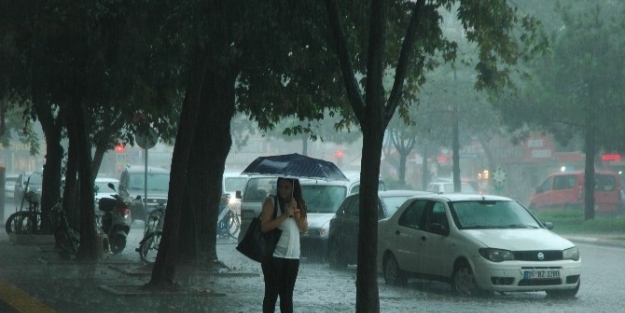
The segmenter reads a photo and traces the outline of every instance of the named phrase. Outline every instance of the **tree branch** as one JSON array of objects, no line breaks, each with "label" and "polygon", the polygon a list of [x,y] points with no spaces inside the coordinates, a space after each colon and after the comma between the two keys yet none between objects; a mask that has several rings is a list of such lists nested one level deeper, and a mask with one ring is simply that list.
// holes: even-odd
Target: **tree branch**
[{"label": "tree branch", "polygon": [[365,106],[363,98],[360,92],[359,85],[355,78],[354,71],[350,59],[347,43],[347,39],[343,30],[340,19],[338,6],[335,0],[325,0],[325,6],[328,14],[330,30],[332,37],[332,44],[336,50],[344,80],[349,101],[358,120],[363,123],[365,114],[364,110]]},{"label": "tree branch", "polygon": [[416,39],[419,23],[425,3],[425,0],[418,0],[415,4],[408,29],[401,50],[395,75],[395,79],[393,87],[385,108],[386,125],[390,121],[398,105],[403,92],[403,86],[412,50]]}]

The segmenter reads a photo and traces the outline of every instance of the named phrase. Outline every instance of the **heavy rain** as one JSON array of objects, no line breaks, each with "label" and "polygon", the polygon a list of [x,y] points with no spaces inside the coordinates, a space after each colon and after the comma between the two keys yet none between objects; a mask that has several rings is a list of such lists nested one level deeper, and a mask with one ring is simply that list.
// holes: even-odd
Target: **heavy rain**
[{"label": "heavy rain", "polygon": [[[73,312],[403,312],[616,312],[622,310],[625,249],[624,126],[625,109],[625,1],[605,0],[468,0],[266,1],[121,1],[89,0],[79,2],[1,0],[0,25],[0,187],[0,313]],[[279,242],[261,265],[237,250],[258,216],[264,232],[280,229]]]}]

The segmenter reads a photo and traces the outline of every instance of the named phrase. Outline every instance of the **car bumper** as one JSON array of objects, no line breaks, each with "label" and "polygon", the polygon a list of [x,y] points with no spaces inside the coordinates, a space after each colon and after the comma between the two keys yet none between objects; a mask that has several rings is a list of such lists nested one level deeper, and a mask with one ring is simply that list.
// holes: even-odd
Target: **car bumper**
[{"label": "car bumper", "polygon": [[322,237],[318,236],[311,236],[303,234],[300,237],[300,246],[301,256],[304,257],[314,259],[325,259],[327,255],[328,247],[328,237],[326,236]]},{"label": "car bumper", "polygon": [[[581,273],[581,261],[566,260],[543,262],[511,261],[507,261],[499,263],[490,262],[482,258],[475,261],[474,271],[477,284],[484,290],[508,292],[517,291],[534,291],[555,290],[574,289],[578,285]],[[533,270],[536,271],[547,271],[552,272],[557,271],[560,277],[529,278],[528,273]]]}]

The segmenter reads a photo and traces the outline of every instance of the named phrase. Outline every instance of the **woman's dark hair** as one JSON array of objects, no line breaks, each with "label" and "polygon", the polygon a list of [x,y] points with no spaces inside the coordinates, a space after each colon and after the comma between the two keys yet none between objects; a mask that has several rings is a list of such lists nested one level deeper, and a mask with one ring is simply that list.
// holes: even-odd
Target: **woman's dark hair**
[{"label": "woman's dark hair", "polygon": [[299,179],[293,178],[279,177],[277,180],[276,186],[279,186],[280,182],[283,181],[287,181],[291,183],[293,187],[293,198],[297,201],[298,205],[298,207],[300,210],[300,215],[305,218],[307,215],[307,207],[304,199],[303,198],[302,191]]}]

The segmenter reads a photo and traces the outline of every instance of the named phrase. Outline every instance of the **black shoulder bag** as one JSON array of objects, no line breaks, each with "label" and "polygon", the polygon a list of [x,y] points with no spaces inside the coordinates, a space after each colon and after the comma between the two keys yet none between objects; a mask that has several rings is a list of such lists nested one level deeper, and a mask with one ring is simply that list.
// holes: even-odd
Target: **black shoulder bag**
[{"label": "black shoulder bag", "polygon": [[[271,258],[282,233],[282,230],[275,228],[275,229],[264,234],[261,230],[261,223],[260,216],[253,218],[241,242],[237,245],[236,249],[243,254],[253,260],[262,263]],[[278,199],[274,195],[274,206],[273,219],[276,219],[277,213]]]}]

